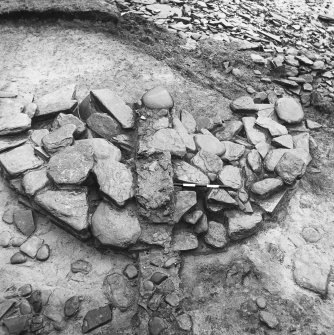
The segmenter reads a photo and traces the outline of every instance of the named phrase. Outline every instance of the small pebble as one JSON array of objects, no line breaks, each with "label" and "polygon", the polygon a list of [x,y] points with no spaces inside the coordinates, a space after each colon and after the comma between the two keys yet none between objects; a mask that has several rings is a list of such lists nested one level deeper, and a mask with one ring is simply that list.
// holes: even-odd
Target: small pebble
[{"label": "small pebble", "polygon": [[137,277],[138,275],[138,271],[136,267],[132,264],[129,264],[124,270],[124,275],[129,279],[133,279]]},{"label": "small pebble", "polygon": [[45,261],[49,258],[50,254],[50,248],[48,244],[43,244],[39,249],[37,252],[36,256],[37,260],[41,261]]},{"label": "small pebble", "polygon": [[21,237],[13,237],[11,240],[11,245],[14,247],[19,247],[24,243],[26,239]]},{"label": "small pebble", "polygon": [[13,224],[13,217],[14,207],[12,206],[8,206],[10,207],[6,207],[2,217],[2,219],[5,223],[9,224]]},{"label": "small pebble", "polygon": [[16,253],[12,256],[10,260],[11,264],[21,264],[26,262],[27,261],[27,257],[23,254],[19,252]]},{"label": "small pebble", "polygon": [[4,232],[0,233],[0,246],[5,248],[9,246],[10,245],[11,235],[9,232]]},{"label": "small pebble", "polygon": [[164,281],[164,280],[168,278],[168,277],[169,276],[164,273],[159,272],[155,272],[151,277],[150,279],[154,284],[158,285]]},{"label": "small pebble", "polygon": [[74,296],[70,298],[65,302],[64,311],[64,313],[66,317],[72,317],[78,313],[80,308],[81,301],[83,300],[82,298],[77,296]]},{"label": "small pebble", "polygon": [[259,308],[263,309],[265,308],[267,303],[265,298],[263,297],[259,297],[256,299],[256,303]]},{"label": "small pebble", "polygon": [[19,295],[23,297],[25,297],[31,294],[32,292],[32,286],[30,284],[26,284],[22,286],[18,289],[18,291]]},{"label": "small pebble", "polygon": [[143,289],[146,291],[153,291],[154,289],[154,283],[152,281],[148,280],[144,282],[143,285]]}]

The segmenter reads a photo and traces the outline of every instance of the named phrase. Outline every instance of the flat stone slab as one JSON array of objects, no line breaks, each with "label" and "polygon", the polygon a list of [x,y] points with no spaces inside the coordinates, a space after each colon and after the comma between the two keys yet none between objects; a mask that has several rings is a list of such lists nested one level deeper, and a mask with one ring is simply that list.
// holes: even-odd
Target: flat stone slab
[{"label": "flat stone slab", "polygon": [[29,136],[28,134],[18,134],[20,135],[8,136],[4,136],[0,137],[0,152],[13,148],[17,147],[23,144],[28,140]]},{"label": "flat stone slab", "polygon": [[179,222],[179,221],[183,215],[197,203],[197,196],[195,191],[177,191],[175,195],[175,204],[174,221],[175,223]]},{"label": "flat stone slab", "polygon": [[223,167],[223,163],[220,157],[214,154],[201,150],[191,159],[191,163],[198,168],[208,176],[211,181],[212,181],[216,180],[218,175],[222,169]]},{"label": "flat stone slab", "polygon": [[9,175],[10,177],[14,177],[19,175],[28,170],[34,169],[39,167],[44,163],[39,157],[35,156],[33,146],[29,144],[25,144],[10,151],[0,154],[0,162],[3,167]]},{"label": "flat stone slab", "polygon": [[26,194],[32,196],[38,191],[42,189],[47,185],[49,184],[49,179],[47,175],[46,168],[42,168],[42,169],[30,171],[25,174],[22,180],[22,185],[24,190]]},{"label": "flat stone slab", "polygon": [[55,130],[42,138],[42,142],[43,146],[48,153],[52,154],[72,144],[74,140],[73,135],[76,130],[76,126],[73,124],[65,124],[65,125]]},{"label": "flat stone slab", "polygon": [[46,190],[45,192],[39,193],[33,198],[35,202],[49,213],[54,218],[59,220],[55,221],[65,229],[84,239],[89,236],[88,231],[89,224],[87,218],[88,212],[87,193],[85,188],[81,189],[71,190]]},{"label": "flat stone slab", "polygon": [[202,171],[186,162],[181,160],[174,160],[173,164],[174,178],[178,181],[186,183],[205,184],[203,185],[209,184],[210,180],[209,179]]},{"label": "flat stone slab", "polygon": [[117,121],[106,113],[93,113],[87,120],[87,124],[90,129],[97,134],[102,137],[108,140],[110,140],[115,136],[119,135],[122,129],[121,126],[118,121]]},{"label": "flat stone slab", "polygon": [[66,114],[60,113],[54,121],[53,120],[52,127],[53,129],[57,129],[67,124],[74,124],[76,127],[74,134],[76,137],[81,135],[85,132],[86,128],[85,124],[79,118],[72,114]]},{"label": "flat stone slab", "polygon": [[116,93],[108,89],[100,89],[91,91],[91,95],[98,106],[105,112],[109,114],[115,118],[122,126],[122,127],[126,129],[134,127],[135,118],[135,114],[133,110],[128,106],[125,103]]},{"label": "flat stone slab", "polygon": [[32,258],[35,258],[38,251],[41,247],[42,246],[44,241],[38,237],[37,236],[33,236],[26,240],[20,247],[20,251]]},{"label": "flat stone slab", "polygon": [[106,306],[94,309],[88,311],[83,320],[82,328],[82,332],[85,334],[91,331],[108,323],[112,320],[112,311],[109,305],[106,305]]},{"label": "flat stone slab", "polygon": [[163,152],[137,158],[136,162],[137,182],[136,198],[140,206],[139,211],[144,217],[148,218],[150,222],[157,223],[166,223],[174,221],[172,217],[174,205],[173,194],[174,190],[173,181],[173,172],[171,160],[171,156],[169,152]]},{"label": "flat stone slab", "polygon": [[104,246],[107,246],[117,248],[127,248],[136,243],[141,233],[141,228],[138,221],[134,207],[130,206],[120,209],[112,206],[105,202],[101,202],[93,214],[91,227],[93,236]]},{"label": "flat stone slab", "polygon": [[20,133],[30,129],[31,125],[31,119],[26,114],[22,113],[13,113],[11,114],[7,113],[3,115],[0,114],[0,135],[10,135]]}]

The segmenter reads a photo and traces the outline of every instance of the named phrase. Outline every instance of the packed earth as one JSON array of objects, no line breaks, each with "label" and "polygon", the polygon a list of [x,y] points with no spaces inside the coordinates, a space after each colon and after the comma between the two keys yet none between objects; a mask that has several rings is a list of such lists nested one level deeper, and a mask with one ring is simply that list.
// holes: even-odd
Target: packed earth
[{"label": "packed earth", "polygon": [[334,7],[330,2],[305,1],[190,1],[176,0],[68,1],[56,3],[32,1],[17,1],[0,3],[0,62],[2,70],[0,79],[0,335],[39,334],[199,335],[276,334],[331,335],[334,331],[334,229],[332,215],[334,207],[333,122],[334,99],[333,64]]}]

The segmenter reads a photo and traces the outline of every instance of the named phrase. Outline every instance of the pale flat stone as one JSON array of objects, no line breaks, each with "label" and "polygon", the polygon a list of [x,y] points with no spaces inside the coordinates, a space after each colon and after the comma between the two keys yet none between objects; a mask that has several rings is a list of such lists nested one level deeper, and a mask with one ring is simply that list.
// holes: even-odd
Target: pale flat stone
[{"label": "pale flat stone", "polygon": [[44,240],[37,237],[37,236],[33,236],[26,240],[20,247],[20,251],[32,258],[35,258],[38,251],[43,244]]},{"label": "pale flat stone", "polygon": [[255,194],[261,197],[266,197],[271,194],[275,193],[282,188],[283,184],[282,180],[278,178],[267,178],[253,184],[251,188],[251,191]]},{"label": "pale flat stone", "polygon": [[225,152],[221,157],[224,161],[228,161],[229,162],[238,160],[242,157],[245,152],[245,146],[243,145],[237,144],[233,142],[229,141],[224,141],[220,142],[223,143],[225,147]]},{"label": "pale flat stone", "polygon": [[221,141],[227,141],[231,140],[240,132],[243,127],[243,123],[241,121],[237,120],[230,120],[232,121],[227,121],[223,124],[222,129],[219,129],[215,134],[216,137]]},{"label": "pale flat stone", "polygon": [[32,196],[33,195],[38,191],[42,189],[49,184],[49,180],[47,176],[46,169],[47,168],[42,168],[44,169],[30,171],[25,174],[22,181],[22,185],[24,189],[25,193]]},{"label": "pale flat stone", "polygon": [[23,144],[27,141],[29,137],[28,134],[17,134],[19,135],[9,136],[1,136],[0,139],[0,152],[5,151],[9,149],[17,147]]},{"label": "pale flat stone", "polygon": [[256,120],[256,124],[261,127],[267,129],[273,137],[280,136],[288,134],[288,131],[286,127],[268,117],[258,117]]},{"label": "pale flat stone", "polygon": [[225,228],[223,224],[218,222],[212,221],[211,220],[208,224],[208,230],[204,237],[204,241],[209,245],[214,248],[222,248],[226,246],[228,241],[226,228]]},{"label": "pale flat stone", "polygon": [[210,181],[208,177],[201,171],[197,168],[185,162],[185,161],[178,160],[173,162],[174,178],[178,181],[188,183],[205,184],[203,185],[209,184]]},{"label": "pale flat stone", "polygon": [[292,136],[288,134],[288,135],[279,136],[274,138],[273,137],[272,144],[278,147],[286,148],[289,149],[293,149],[294,145]]},{"label": "pale flat stone", "polygon": [[273,172],[274,171],[276,166],[281,158],[289,149],[272,149],[267,155],[264,161],[264,165],[267,170],[271,172]]},{"label": "pale flat stone", "polygon": [[225,153],[225,146],[215,137],[211,135],[206,135],[198,134],[194,136],[194,139],[198,150],[201,150],[215,154],[219,156]]},{"label": "pale flat stone", "polygon": [[254,145],[256,145],[263,142],[267,142],[268,140],[268,136],[267,131],[264,130],[255,126],[256,121],[255,117],[243,117],[242,120],[245,130],[248,141]]},{"label": "pale flat stone", "polygon": [[179,221],[183,215],[197,203],[197,196],[195,191],[180,191],[175,193],[175,204],[174,221],[175,223],[179,222]]},{"label": "pale flat stone", "polygon": [[218,177],[221,183],[226,187],[230,187],[234,189],[238,189],[241,188],[242,184],[242,178],[240,169],[231,165],[226,165],[228,166],[224,166]]},{"label": "pale flat stone", "polygon": [[188,150],[192,152],[196,151],[196,147],[193,136],[188,134],[188,132],[187,130],[179,119],[180,118],[178,118],[174,116],[172,120],[173,122],[173,126],[177,133],[179,134],[183,141],[187,149]]},{"label": "pale flat stone", "polygon": [[196,122],[193,116],[188,112],[184,110],[182,110],[181,115],[181,121],[184,126],[187,130],[188,133],[191,134],[195,133],[197,126]]},{"label": "pale flat stone", "polygon": [[143,104],[148,108],[153,109],[169,109],[173,107],[174,103],[172,98],[169,92],[164,87],[158,86],[154,88],[153,88],[147,92],[143,95],[142,100]]},{"label": "pale flat stone", "polygon": [[304,116],[304,114],[303,110],[301,106],[295,99],[291,98],[281,98],[276,101],[275,108],[275,110],[279,118],[283,121],[289,124],[299,123],[303,120]]}]

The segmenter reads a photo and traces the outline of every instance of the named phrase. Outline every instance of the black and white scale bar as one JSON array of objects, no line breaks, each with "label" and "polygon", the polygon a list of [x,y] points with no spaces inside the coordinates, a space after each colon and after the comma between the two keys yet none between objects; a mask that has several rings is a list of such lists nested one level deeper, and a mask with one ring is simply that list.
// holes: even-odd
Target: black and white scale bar
[{"label": "black and white scale bar", "polygon": [[223,188],[223,185],[204,184],[199,184],[183,183],[174,183],[174,186],[182,187],[187,188],[210,188],[214,189]]}]

